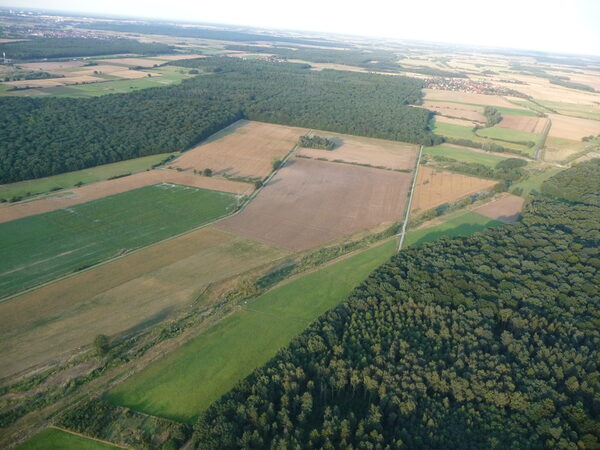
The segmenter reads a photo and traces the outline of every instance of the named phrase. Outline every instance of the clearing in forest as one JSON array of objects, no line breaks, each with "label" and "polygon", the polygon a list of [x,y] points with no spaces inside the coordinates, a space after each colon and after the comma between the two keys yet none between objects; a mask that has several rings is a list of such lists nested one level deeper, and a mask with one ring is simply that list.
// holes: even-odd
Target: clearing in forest
[{"label": "clearing in forest", "polygon": [[307,129],[241,120],[217,133],[200,145],[186,152],[168,166],[186,170],[194,169],[200,171],[209,168],[217,175],[236,178],[263,178],[269,175],[273,169],[273,159],[283,159],[295,146],[300,136],[306,134]]},{"label": "clearing in forest", "polygon": [[210,283],[221,281],[284,256],[285,252],[208,227],[197,230],[139,251],[0,303],[0,379],[31,367],[51,363],[66,357],[81,347],[91,344],[95,336],[101,333],[111,335],[140,329],[158,322],[195,300]]},{"label": "clearing in forest", "polygon": [[497,181],[478,178],[460,174],[443,171],[439,171],[422,165],[419,169],[413,200],[412,211],[416,213],[425,211],[444,204],[450,204],[468,195],[488,190],[498,183]]},{"label": "clearing in forest", "polygon": [[1,298],[124,253],[187,231],[235,211],[237,204],[235,195],[173,184],[160,184],[145,187],[75,206],[0,224],[0,246],[3,250],[0,262],[0,294]]},{"label": "clearing in forest", "polygon": [[278,172],[255,199],[240,213],[219,223],[216,227],[272,245],[298,251],[317,246],[384,223],[396,222],[402,217],[412,175],[407,173],[300,158],[293,158]]},{"label": "clearing in forest", "polygon": [[238,382],[270,359],[319,316],[346,299],[348,295],[370,272],[390,258],[396,250],[397,242],[391,239],[385,243],[348,257],[334,264],[279,286],[244,305],[243,309],[226,318],[202,334],[134,376],[108,393],[108,401],[146,413],[185,422],[192,423],[202,411],[228,391]]},{"label": "clearing in forest", "polygon": [[508,194],[474,209],[475,212],[495,220],[505,223],[509,223],[517,221],[521,217],[521,212],[524,202],[524,198],[514,195]]},{"label": "clearing in forest", "polygon": [[169,183],[235,194],[248,195],[255,189],[251,184],[203,176],[191,173],[184,173],[172,170],[164,170],[158,169],[138,173],[128,176],[100,182],[65,191],[61,191],[46,197],[18,203],[0,205],[0,223],[6,222],[30,216],[62,209],[83,203],[122,193],[143,187],[161,183]]},{"label": "clearing in forest", "polygon": [[362,165],[367,165],[397,170],[414,170],[418,149],[417,145],[387,140],[354,136],[320,131],[316,131],[312,134],[326,138],[336,143],[336,147],[331,151],[311,148],[299,148],[297,154],[315,159],[324,159],[330,161],[340,161]]}]

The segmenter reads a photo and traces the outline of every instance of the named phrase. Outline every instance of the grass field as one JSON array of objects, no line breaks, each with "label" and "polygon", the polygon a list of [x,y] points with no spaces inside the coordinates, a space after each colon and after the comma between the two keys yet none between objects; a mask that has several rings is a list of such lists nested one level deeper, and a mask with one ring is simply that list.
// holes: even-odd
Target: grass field
[{"label": "grass field", "polygon": [[535,174],[522,181],[519,182],[512,185],[510,190],[512,193],[515,188],[520,188],[524,191],[520,194],[523,198],[530,194],[531,191],[535,190],[539,192],[543,182],[560,171],[561,169],[553,167],[549,168],[543,172]]},{"label": "grass field", "polygon": [[242,310],[219,323],[201,335],[117,387],[107,395],[109,401],[147,413],[191,423],[197,415],[234,386],[236,382],[267,361],[319,316],[345,299],[352,289],[357,285],[373,270],[393,255],[397,244],[394,239],[383,244],[347,258],[337,263],[282,285],[247,303]]},{"label": "grass field", "polygon": [[537,103],[547,108],[549,108],[561,114],[569,116],[587,119],[600,120],[600,107],[592,105],[580,104],[561,102],[541,100],[537,100]]},{"label": "grass field", "polygon": [[438,225],[428,228],[411,231],[407,233],[405,241],[405,246],[417,246],[428,242],[432,242],[444,236],[452,237],[459,236],[467,236],[483,230],[489,227],[502,225],[502,222],[491,219],[475,212],[467,211],[459,214]]},{"label": "grass field", "polygon": [[4,198],[8,200],[13,197],[23,197],[48,192],[59,189],[70,188],[78,183],[87,184],[105,180],[110,178],[128,173],[134,173],[143,171],[150,168],[154,165],[159,163],[171,155],[168,152],[163,154],[153,155],[94,167],[86,169],[28,181],[19,182],[5,185],[0,185],[0,198]]},{"label": "grass field", "polygon": [[471,150],[466,148],[453,147],[445,145],[439,145],[437,146],[424,148],[423,152],[425,155],[436,156],[440,156],[454,159],[458,161],[469,163],[478,163],[492,168],[496,166],[498,162],[507,159],[503,157]]},{"label": "grass field", "polygon": [[93,264],[135,248],[141,247],[191,229],[233,211],[236,206],[235,195],[173,184],[160,184],[141,188],[63,209],[24,218],[0,224],[0,245],[3,249],[3,256],[0,260],[0,298]]},{"label": "grass field", "polygon": [[484,137],[501,140],[516,142],[536,142],[540,139],[540,135],[523,131],[516,130],[507,128],[495,127],[489,128],[484,128],[477,131],[477,134]]},{"label": "grass field", "polygon": [[118,449],[118,447],[76,435],[54,428],[48,428],[34,436],[23,444],[16,448],[19,450],[101,450]]}]

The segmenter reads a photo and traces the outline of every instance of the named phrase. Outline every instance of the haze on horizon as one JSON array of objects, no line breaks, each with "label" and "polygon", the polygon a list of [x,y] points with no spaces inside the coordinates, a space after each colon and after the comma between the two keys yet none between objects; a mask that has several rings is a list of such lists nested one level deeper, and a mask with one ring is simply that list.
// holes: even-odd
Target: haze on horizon
[{"label": "haze on horizon", "polygon": [[192,4],[184,0],[172,0],[168,3],[161,0],[106,0],[102,2],[74,0],[0,0],[1,7],[29,8],[104,15],[237,25],[387,38],[430,41],[444,43],[535,50],[562,53],[600,55],[600,2],[593,0],[507,0],[492,2],[483,2],[475,0],[431,0],[427,2],[376,0],[361,2],[305,0],[301,2],[286,2],[267,0],[215,2]]}]

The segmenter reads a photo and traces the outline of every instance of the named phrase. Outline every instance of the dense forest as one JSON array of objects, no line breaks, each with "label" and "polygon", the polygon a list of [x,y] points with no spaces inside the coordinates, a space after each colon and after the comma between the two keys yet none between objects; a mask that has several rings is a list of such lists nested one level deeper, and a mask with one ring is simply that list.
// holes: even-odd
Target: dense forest
[{"label": "dense forest", "polygon": [[85,23],[73,22],[74,25],[82,28],[111,31],[181,37],[241,42],[251,42],[255,41],[268,42],[281,42],[310,45],[344,47],[348,45],[339,42],[335,42],[323,39],[313,39],[297,38],[286,36],[277,36],[269,34],[249,33],[249,32],[212,28],[204,28],[188,26],[179,26],[167,24],[151,23],[102,22]]},{"label": "dense forest", "polygon": [[600,159],[594,159],[588,162],[582,163],[575,166],[568,171],[559,173],[542,185],[542,193],[555,197],[574,202],[583,202],[600,207]]},{"label": "dense forest", "polygon": [[172,52],[172,47],[158,43],[142,43],[132,39],[60,38],[47,38],[37,37],[22,41],[0,43],[0,53],[5,52],[7,58],[14,60],[26,60],[48,58],[57,58],[91,56],[108,55],[124,53],[132,53],[150,55]]},{"label": "dense forest", "polygon": [[0,183],[36,178],[141,156],[186,149],[239,118],[432,145],[440,140],[427,129],[430,113],[423,109],[406,106],[421,100],[421,81],[408,78],[335,71],[311,71],[298,64],[245,61],[234,58],[208,58],[176,62],[181,66],[202,70],[206,74],[189,79],[177,86],[146,89],[126,94],[117,94],[88,99],[0,97]]},{"label": "dense forest", "polygon": [[[374,272],[343,304],[323,316],[266,365],[256,371],[202,414],[195,428],[194,448],[345,448],[378,449],[390,448],[435,449],[462,448],[479,449],[600,448],[600,292],[600,207],[583,202],[534,197],[527,205],[521,222],[491,229],[469,237],[446,239],[405,250]],[[598,184],[588,183],[578,197],[584,200],[598,191]],[[559,180],[579,178],[582,167],[559,175]]]}]

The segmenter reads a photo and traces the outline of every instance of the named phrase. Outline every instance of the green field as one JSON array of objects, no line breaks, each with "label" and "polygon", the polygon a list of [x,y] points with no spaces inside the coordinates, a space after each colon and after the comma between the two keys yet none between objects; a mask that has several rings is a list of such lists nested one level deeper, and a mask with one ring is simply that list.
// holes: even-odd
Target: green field
[{"label": "green field", "polygon": [[23,444],[16,448],[19,450],[102,450],[117,449],[118,447],[69,433],[55,428],[48,428],[34,436]]},{"label": "green field", "polygon": [[561,102],[557,102],[541,100],[535,100],[540,104],[557,112],[564,115],[595,120],[600,120],[600,107],[592,105],[576,104]]},{"label": "green field", "polygon": [[560,171],[561,169],[554,167],[552,167],[547,169],[543,172],[535,174],[520,182],[513,184],[510,189],[511,193],[515,188],[519,188],[523,189],[521,196],[524,197],[528,196],[532,190],[540,191],[542,183],[546,180]]},{"label": "green field", "polygon": [[485,128],[477,130],[477,134],[484,137],[501,140],[516,142],[532,142],[537,143],[541,136],[533,133],[525,132],[506,128],[498,127],[493,127],[489,128]]},{"label": "green field", "polygon": [[453,147],[445,145],[439,145],[437,146],[424,148],[423,153],[430,156],[438,156],[450,158],[467,163],[478,163],[489,167],[494,168],[498,162],[506,159],[505,157],[484,153],[480,151],[476,151],[466,148]]},{"label": "green field", "polygon": [[344,300],[355,286],[359,284],[368,274],[394,254],[397,243],[395,239],[354,255],[327,267],[282,285],[247,303],[242,310],[220,322],[201,335],[112,390],[107,396],[109,401],[146,413],[191,423],[199,413],[232,388],[238,381],[269,360],[296,335],[300,333],[315,319]]},{"label": "green field", "polygon": [[147,88],[167,86],[180,83],[184,79],[192,77],[186,70],[179,67],[171,66],[164,66],[145,70],[150,73],[159,73],[161,76],[156,76],[134,79],[117,79],[110,81],[106,81],[76,85],[29,89],[14,91],[0,91],[0,95],[31,96],[77,97],[93,97],[117,93],[125,93]]},{"label": "green field", "polygon": [[489,227],[501,225],[503,223],[477,213],[469,211],[465,211],[450,218],[446,221],[438,225],[428,228],[411,231],[407,233],[405,241],[405,246],[412,246],[434,241],[444,236],[452,237],[461,236],[467,236],[483,230]]},{"label": "green field", "polygon": [[236,197],[231,194],[171,184],[161,184],[141,188],[63,209],[28,217],[0,224],[0,247],[2,251],[0,262],[0,294],[1,298],[137,248],[145,246],[199,226],[236,210]]},{"label": "green field", "polygon": [[173,154],[164,153],[103,165],[81,170],[38,179],[14,183],[10,184],[0,185],[0,197],[8,200],[14,197],[26,197],[56,190],[74,187],[77,183],[88,184],[109,179],[109,178],[129,173],[134,173],[144,171],[161,162]]}]

